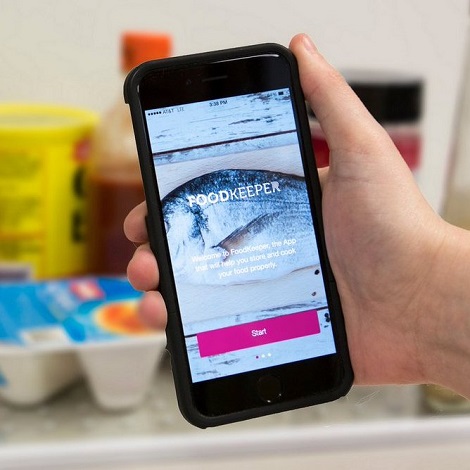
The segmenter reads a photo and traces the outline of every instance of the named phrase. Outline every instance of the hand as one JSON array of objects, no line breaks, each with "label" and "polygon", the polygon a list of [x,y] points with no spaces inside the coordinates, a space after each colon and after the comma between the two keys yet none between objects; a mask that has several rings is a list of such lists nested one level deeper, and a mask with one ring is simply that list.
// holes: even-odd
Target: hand
[{"label": "hand", "polygon": [[159,277],[158,265],[149,245],[148,236],[145,224],[145,217],[147,213],[147,207],[145,201],[137,206],[129,213],[124,222],[124,231],[128,239],[138,246],[137,247],[133,257],[128,264],[127,273],[129,280],[135,289],[146,292],[145,293],[139,305],[139,312],[143,321],[150,326],[157,329],[164,329],[167,322],[167,313],[164,301],[161,295],[158,291]]},{"label": "hand", "polygon": [[[408,168],[386,132],[372,117],[338,72],[327,63],[306,35],[297,35],[291,42],[290,47],[298,61],[303,91],[325,134],[330,150],[330,167],[320,171],[323,191],[323,213],[327,247],[344,311],[350,353],[357,384],[374,384],[440,382],[462,390],[456,382],[445,377],[436,368],[436,340],[444,344],[443,334],[437,339],[436,331],[443,318],[437,314],[430,318],[429,313],[442,306],[443,299],[430,302],[430,292],[442,282],[442,277],[450,273],[442,255],[451,253],[451,241],[463,236],[451,231],[448,225],[437,216],[421,195]],[[149,291],[158,287],[158,267],[148,245],[144,221],[146,207],[144,203],[131,212],[125,222],[125,231],[129,239],[140,244],[128,268],[129,280],[138,289]],[[141,309],[143,317],[154,326],[161,327],[167,322],[164,303],[158,292],[146,293]]]},{"label": "hand", "polygon": [[386,132],[373,118],[343,79],[321,56],[307,37],[302,35],[294,38],[290,46],[298,60],[303,91],[321,125],[330,149],[330,167],[322,173],[323,213],[327,248],[344,311],[351,357],[357,384],[412,383],[424,381],[426,374],[423,348],[419,340],[421,331],[426,328],[421,302],[421,292],[428,282],[429,262],[439,248],[443,235],[443,224],[422,197],[408,168]]}]

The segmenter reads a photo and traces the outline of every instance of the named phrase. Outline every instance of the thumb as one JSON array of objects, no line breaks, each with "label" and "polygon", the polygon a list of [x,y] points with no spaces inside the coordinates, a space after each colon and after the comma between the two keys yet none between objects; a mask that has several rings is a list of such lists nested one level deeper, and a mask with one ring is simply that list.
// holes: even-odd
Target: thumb
[{"label": "thumb", "polygon": [[290,47],[298,62],[301,83],[304,94],[314,112],[325,135],[331,154],[333,166],[338,154],[345,157],[352,154],[364,156],[380,155],[384,153],[384,145],[393,145],[388,135],[380,125],[374,119],[338,71],[337,71],[324,59],[308,36],[300,33],[291,40]]}]

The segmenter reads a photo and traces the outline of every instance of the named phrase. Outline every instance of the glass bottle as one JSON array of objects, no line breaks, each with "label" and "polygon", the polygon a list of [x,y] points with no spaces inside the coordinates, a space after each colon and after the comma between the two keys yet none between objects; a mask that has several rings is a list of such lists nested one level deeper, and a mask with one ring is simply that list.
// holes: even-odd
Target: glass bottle
[{"label": "glass bottle", "polygon": [[[94,152],[89,169],[88,186],[88,197],[89,201],[88,214],[89,219],[88,230],[88,254],[90,271],[95,274],[106,275],[121,275],[126,273],[127,264],[136,248],[126,238],[123,232],[123,221],[131,209],[143,201],[144,197],[134,136],[129,110],[123,100],[121,91],[119,99],[111,109],[105,113],[96,134]],[[172,44],[171,36],[164,34],[137,32],[124,32],[121,38],[121,68],[124,75],[137,65],[149,60],[164,58],[170,55]]]}]

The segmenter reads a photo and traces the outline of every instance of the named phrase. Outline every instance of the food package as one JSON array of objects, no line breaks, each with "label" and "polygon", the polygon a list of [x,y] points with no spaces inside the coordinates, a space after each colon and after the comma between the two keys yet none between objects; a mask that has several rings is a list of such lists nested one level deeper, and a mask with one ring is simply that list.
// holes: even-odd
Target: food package
[{"label": "food package", "polygon": [[107,409],[124,409],[138,405],[145,396],[166,343],[165,332],[152,330],[142,323],[137,313],[137,307],[141,294],[133,289],[126,279],[84,277],[70,279],[36,282],[10,282],[0,284],[0,399],[15,405],[36,405],[48,399],[76,381],[84,378],[88,383],[93,396],[100,406]]}]

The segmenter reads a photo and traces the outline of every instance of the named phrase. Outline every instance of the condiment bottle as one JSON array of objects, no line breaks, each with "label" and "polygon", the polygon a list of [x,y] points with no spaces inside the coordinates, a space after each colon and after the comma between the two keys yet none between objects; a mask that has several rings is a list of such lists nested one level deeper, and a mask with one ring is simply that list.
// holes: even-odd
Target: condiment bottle
[{"label": "condiment bottle", "polygon": [[[352,70],[344,72],[345,78],[354,91],[377,121],[384,127],[391,137],[402,156],[412,171],[416,172],[419,168],[421,155],[421,140],[420,123],[422,111],[422,103],[423,81],[417,77],[382,71],[366,71]],[[312,111],[310,117],[310,124],[313,144],[316,160],[319,167],[329,166],[329,150],[323,133]]]},{"label": "condiment bottle", "polygon": [[[132,125],[128,108],[121,97],[116,103],[102,118],[102,122],[97,131],[94,152],[89,169],[88,184],[88,198],[89,202],[88,215],[88,258],[90,271],[95,274],[119,275],[126,273],[127,263],[131,258],[135,248],[126,238],[123,232],[123,221],[131,209],[143,201],[144,197]],[[137,32],[124,32],[121,38],[121,68],[123,74],[145,61],[169,57],[173,43],[170,35],[164,34]]]}]

